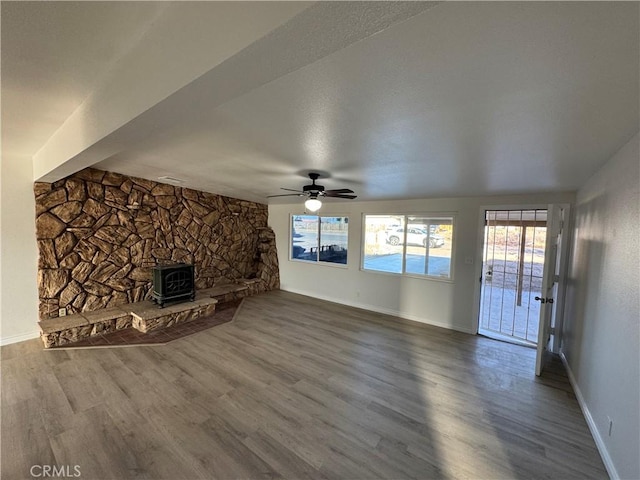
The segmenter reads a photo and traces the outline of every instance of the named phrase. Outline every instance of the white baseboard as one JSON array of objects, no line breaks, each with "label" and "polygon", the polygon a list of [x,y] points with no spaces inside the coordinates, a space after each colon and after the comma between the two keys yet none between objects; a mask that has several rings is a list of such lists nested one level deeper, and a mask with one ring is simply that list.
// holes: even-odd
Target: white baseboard
[{"label": "white baseboard", "polygon": [[17,335],[5,337],[0,338],[0,346],[4,346],[7,345],[37,338],[40,336],[40,331],[31,332]]},{"label": "white baseboard", "polygon": [[281,290],[315,298],[352,307],[397,317],[446,329],[458,331],[469,334],[476,334],[475,329],[468,329],[443,323],[430,321],[424,318],[413,315],[408,313],[357,302],[348,301],[331,297],[320,295],[314,292],[309,292],[292,288],[287,288],[281,287]]},{"label": "white baseboard", "polygon": [[606,469],[609,475],[612,480],[619,480],[620,478],[613,462],[610,456],[603,439],[596,425],[583,396],[567,360],[563,352],[560,352],[560,356],[567,372],[570,383],[576,396],[578,402],[597,447]]}]

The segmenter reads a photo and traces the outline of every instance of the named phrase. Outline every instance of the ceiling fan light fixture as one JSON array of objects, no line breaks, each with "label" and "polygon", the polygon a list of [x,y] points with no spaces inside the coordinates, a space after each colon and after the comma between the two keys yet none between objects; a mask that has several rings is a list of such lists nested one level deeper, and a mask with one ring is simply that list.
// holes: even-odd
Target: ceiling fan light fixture
[{"label": "ceiling fan light fixture", "polygon": [[310,211],[314,212],[318,211],[321,207],[322,203],[319,199],[315,198],[310,198],[305,201],[305,208]]}]

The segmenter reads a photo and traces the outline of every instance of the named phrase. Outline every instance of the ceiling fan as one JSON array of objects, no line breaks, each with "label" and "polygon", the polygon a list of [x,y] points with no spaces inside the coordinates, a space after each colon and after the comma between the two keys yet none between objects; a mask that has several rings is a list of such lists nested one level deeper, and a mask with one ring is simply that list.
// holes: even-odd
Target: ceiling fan
[{"label": "ceiling fan", "polygon": [[353,191],[349,189],[342,189],[326,190],[324,186],[316,184],[316,180],[320,177],[320,174],[312,172],[307,175],[312,180],[312,184],[303,186],[302,190],[297,190],[285,188],[281,188],[281,190],[296,192],[291,194],[271,195],[266,198],[293,196],[305,196],[309,198],[305,201],[305,207],[309,210],[313,212],[317,211],[322,206],[321,197],[325,197],[349,199],[353,199],[357,198]]}]

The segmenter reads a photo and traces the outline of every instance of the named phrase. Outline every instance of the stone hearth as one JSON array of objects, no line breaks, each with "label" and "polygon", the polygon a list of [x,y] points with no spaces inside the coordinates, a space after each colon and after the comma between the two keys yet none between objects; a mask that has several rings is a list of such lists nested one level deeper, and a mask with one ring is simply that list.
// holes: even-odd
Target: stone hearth
[{"label": "stone hearth", "polygon": [[174,305],[161,309],[150,301],[143,301],[110,308],[85,314],[78,314],[40,321],[41,335],[45,348],[61,346],[77,342],[94,336],[117,331],[132,327],[143,333],[191,321],[204,316],[214,315],[217,300],[209,297],[198,298],[193,302],[187,302]]},{"label": "stone hearth", "polygon": [[43,320],[39,322],[42,338],[45,348],[58,347],[74,343],[97,336],[130,328],[134,328],[140,332],[146,333],[188,322],[215,314],[216,304],[234,301],[259,292],[261,280],[257,279],[242,279],[236,283],[222,283],[211,288],[198,291],[195,300],[167,305],[163,309],[151,301],[142,301],[99,310]]},{"label": "stone hearth", "polygon": [[182,338],[231,322],[240,307],[241,300],[233,302],[217,303],[214,316],[202,316],[198,319],[145,333],[139,331],[133,328],[128,328],[87,338],[73,343],[54,347],[50,349],[85,348],[110,348],[126,346],[161,346]]}]

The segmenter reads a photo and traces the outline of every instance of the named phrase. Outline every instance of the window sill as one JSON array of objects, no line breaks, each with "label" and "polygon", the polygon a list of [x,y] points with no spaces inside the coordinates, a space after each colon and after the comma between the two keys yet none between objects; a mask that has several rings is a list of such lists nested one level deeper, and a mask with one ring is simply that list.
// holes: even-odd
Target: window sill
[{"label": "window sill", "polygon": [[313,265],[326,266],[336,268],[348,269],[348,264],[336,263],[320,261],[311,261],[294,259],[290,258],[289,261],[295,263]]},{"label": "window sill", "polygon": [[403,273],[389,272],[376,270],[366,269],[362,267],[359,270],[366,273],[377,274],[392,276],[407,278],[412,278],[420,280],[426,280],[452,284],[455,283],[453,278],[448,278],[435,276],[417,275],[419,274]]}]

